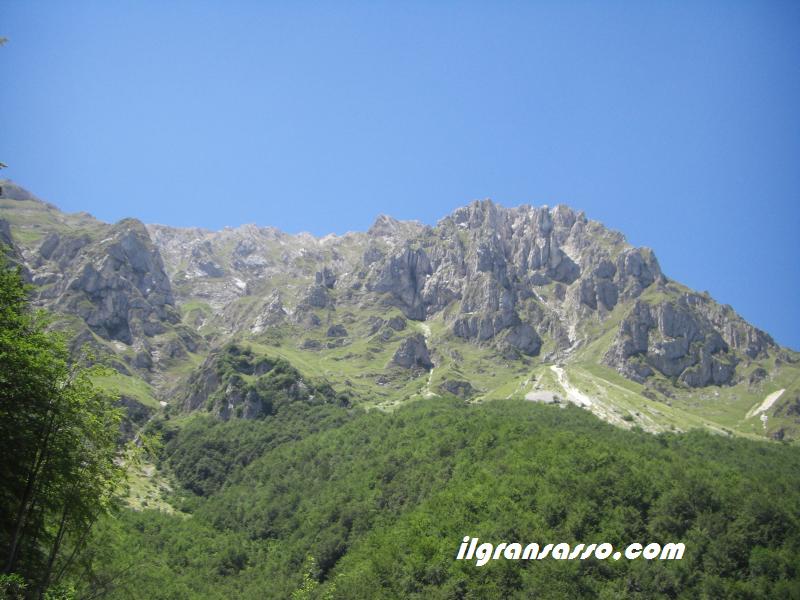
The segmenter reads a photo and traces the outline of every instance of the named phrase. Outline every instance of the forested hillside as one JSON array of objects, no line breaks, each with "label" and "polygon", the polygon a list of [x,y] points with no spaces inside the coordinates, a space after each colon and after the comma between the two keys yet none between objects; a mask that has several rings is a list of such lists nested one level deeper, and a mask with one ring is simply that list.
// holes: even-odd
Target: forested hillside
[{"label": "forested hillside", "polygon": [[[166,435],[162,469],[174,475],[175,491],[165,496],[181,510],[172,513],[126,510],[100,524],[93,541],[92,580],[86,590],[106,590],[108,597],[191,598],[498,598],[502,597],[675,598],[796,598],[800,590],[800,490],[795,483],[800,464],[796,447],[734,439],[702,433],[655,435],[615,428],[574,407],[563,409],[510,400],[469,407],[460,401],[424,400],[390,414],[374,411],[367,413],[330,405],[319,411],[298,401],[265,421],[221,421],[205,416],[153,424]],[[683,560],[493,561],[482,567],[453,559],[465,534],[489,541],[613,543],[618,548],[634,542],[684,542],[687,548]]]}]

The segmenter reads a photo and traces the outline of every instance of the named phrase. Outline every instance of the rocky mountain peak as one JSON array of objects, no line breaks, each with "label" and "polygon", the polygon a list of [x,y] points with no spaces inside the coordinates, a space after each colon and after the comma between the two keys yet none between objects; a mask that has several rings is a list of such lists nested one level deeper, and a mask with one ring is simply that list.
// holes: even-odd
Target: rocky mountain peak
[{"label": "rocky mountain peak", "polygon": [[399,230],[400,222],[396,219],[390,216],[381,213],[375,220],[367,232],[369,236],[381,237],[394,235]]},{"label": "rocky mountain peak", "polygon": [[[645,397],[665,402],[697,390],[732,389],[737,397],[780,377],[800,361],[763,332],[745,322],[733,310],[666,278],[652,249],[631,247],[623,236],[566,205],[504,207],[487,198],[456,209],[433,227],[380,214],[367,232],[320,238],[251,225],[214,231],[146,225],[133,218],[110,225],[81,214],[68,215],[33,199],[33,194],[4,183],[0,218],[0,241],[14,244],[14,256],[36,286],[38,304],[75,318],[84,328],[77,339],[94,345],[121,373],[155,382],[165,380],[194,354],[194,381],[205,381],[183,406],[192,411],[208,405],[223,418],[261,418],[268,413],[262,391],[242,385],[251,375],[243,372],[223,383],[205,372],[215,368],[207,359],[225,344],[252,341],[260,353],[273,350],[305,366],[304,377],[322,374],[363,399],[384,398],[388,406],[417,385],[425,385],[423,395],[443,393],[471,399],[488,398],[510,380],[520,380],[502,395],[547,383],[547,369],[579,366],[625,376]],[[282,389],[294,399],[307,398],[302,387]],[[558,379],[556,394],[569,396],[565,383]]]},{"label": "rocky mountain peak", "polygon": [[367,235],[372,238],[391,238],[402,239],[411,237],[426,229],[428,227],[417,221],[402,221],[390,216],[381,213],[375,220],[372,225],[367,231]]}]

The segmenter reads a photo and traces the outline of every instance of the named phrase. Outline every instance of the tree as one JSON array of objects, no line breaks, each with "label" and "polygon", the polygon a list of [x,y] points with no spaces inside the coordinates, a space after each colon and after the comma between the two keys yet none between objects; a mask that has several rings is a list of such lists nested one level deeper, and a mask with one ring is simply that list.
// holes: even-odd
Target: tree
[{"label": "tree", "polygon": [[113,399],[98,392],[91,384],[92,370],[70,363],[63,336],[48,330],[49,320],[43,312],[32,310],[29,303],[29,288],[24,284],[19,268],[11,269],[0,251],[0,455],[4,456],[0,470],[0,549],[3,553],[2,572],[7,575],[18,573],[28,581],[28,596],[41,597],[49,586],[57,584],[80,554],[93,524],[100,515],[108,510],[124,475],[124,469],[119,463],[117,442],[121,412],[113,406]]}]

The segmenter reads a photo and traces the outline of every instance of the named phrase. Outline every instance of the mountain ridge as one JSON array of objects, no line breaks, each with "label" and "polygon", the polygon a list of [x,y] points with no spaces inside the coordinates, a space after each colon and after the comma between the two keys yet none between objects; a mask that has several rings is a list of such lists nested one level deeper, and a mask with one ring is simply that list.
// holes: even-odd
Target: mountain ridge
[{"label": "mountain ridge", "polygon": [[[418,397],[453,394],[473,402],[508,396],[536,400],[549,390],[558,401],[585,405],[598,416],[622,426],[638,425],[653,430],[702,426],[760,437],[793,438],[799,426],[789,406],[800,396],[798,356],[706,294],[697,293],[664,275],[653,250],[631,246],[623,236],[565,205],[503,207],[489,200],[474,201],[430,225],[378,215],[368,231],[316,237],[307,233],[289,234],[272,227],[246,225],[217,231],[144,224],[134,218],[107,225],[85,213],[68,215],[8,181],[0,183],[0,221],[37,290],[36,303],[66,316],[83,344],[89,342],[123,377],[144,381],[153,395],[168,403],[210,353],[229,342],[250,344],[258,353],[288,360],[305,378],[324,378],[356,402],[387,410]],[[747,416],[756,402],[777,389],[787,390],[761,421]],[[224,409],[227,419],[237,411]]]}]

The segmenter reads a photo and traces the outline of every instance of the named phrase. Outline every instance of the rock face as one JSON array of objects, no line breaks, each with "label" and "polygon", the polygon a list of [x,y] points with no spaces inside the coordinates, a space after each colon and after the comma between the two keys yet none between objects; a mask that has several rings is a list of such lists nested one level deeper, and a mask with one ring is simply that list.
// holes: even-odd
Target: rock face
[{"label": "rock face", "polygon": [[392,329],[399,332],[405,330],[406,326],[406,320],[400,317],[396,316],[391,318],[387,321],[387,325]]},{"label": "rock face", "polygon": [[315,276],[315,283],[329,289],[333,289],[335,285],[336,281],[336,276],[330,268],[326,267],[322,271],[318,271]]},{"label": "rock face", "polygon": [[25,266],[23,258],[19,250],[14,242],[10,226],[7,221],[0,219],[0,250],[12,265],[21,267],[23,278],[30,283],[31,278],[30,274]]},{"label": "rock face", "polygon": [[[213,231],[142,224],[130,218],[109,226],[84,213],[66,215],[8,181],[0,183],[0,242],[13,246],[14,260],[23,266],[36,289],[36,304],[77,319],[82,326],[75,339],[93,345],[120,373],[156,382],[169,379],[169,368],[190,358],[200,364],[231,342],[251,339],[259,345],[308,353],[308,364],[326,364],[327,373],[336,373],[336,362],[354,360],[380,387],[363,393],[391,392],[393,380],[407,381],[432,369],[435,355],[442,392],[468,398],[478,392],[468,387],[466,366],[517,376],[531,365],[567,363],[586,352],[632,380],[677,388],[736,385],[740,380],[754,389],[771,381],[780,350],[771,338],[704,294],[694,293],[665,277],[652,250],[629,246],[623,237],[566,206],[505,208],[485,199],[458,209],[432,227],[380,215],[367,232],[317,238],[307,234],[290,235],[273,228],[250,225]],[[244,372],[224,380],[208,362],[182,403],[187,410],[202,409],[213,396],[212,411],[223,417],[266,415],[265,398]]]},{"label": "rock face", "polygon": [[337,324],[329,327],[325,335],[330,338],[336,338],[347,337],[348,333],[345,327],[341,324]]},{"label": "rock face", "polygon": [[321,309],[329,307],[332,303],[332,299],[328,291],[327,287],[321,284],[316,284],[309,287],[302,302],[307,308],[319,308]]},{"label": "rock face", "polygon": [[642,382],[656,371],[669,378],[675,378],[692,387],[699,387],[712,383],[719,385],[731,382],[735,367],[735,358],[728,354],[728,347],[716,330],[700,320],[683,306],[666,302],[653,306],[638,302],[629,316],[622,322],[617,340],[606,356],[607,363],[617,368],[632,379]]},{"label": "rock face", "polygon": [[447,393],[463,399],[467,399],[471,397],[475,394],[475,390],[469,382],[461,380],[446,380],[440,385],[441,390]]},{"label": "rock face", "polygon": [[431,264],[424,250],[414,250],[406,248],[383,264],[374,281],[369,285],[369,289],[375,292],[390,293],[395,305],[399,307],[409,319],[424,320],[426,313],[426,306],[422,294],[427,277],[432,273]]},{"label": "rock face", "polygon": [[70,260],[76,274],[51,291],[58,294],[57,304],[84,319],[93,331],[106,338],[132,344],[135,338],[149,337],[166,332],[165,324],[174,324],[179,321],[169,280],[166,275],[160,255],[153,246],[143,225],[139,221],[128,220],[115,225],[108,238],[94,244],[82,239],[63,239],[55,234],[46,240],[41,251],[42,258],[49,260]]},{"label": "rock face", "polygon": [[[559,347],[568,348],[578,341],[570,332],[594,313],[602,319],[621,301],[635,299],[649,288],[666,283],[652,251],[628,247],[621,236],[588,221],[584,215],[563,206],[554,209],[525,206],[512,209],[501,208],[490,201],[481,201],[458,210],[431,229],[426,229],[395,245],[390,252],[379,253],[370,248],[362,261],[368,266],[366,288],[374,293],[385,294],[387,304],[399,307],[409,319],[424,320],[446,311],[453,335],[480,344],[492,344],[504,357],[535,356],[541,350],[543,333],[555,338]],[[384,218],[370,229],[371,235],[389,236],[398,226]]]},{"label": "rock face", "polygon": [[179,360],[203,346],[203,341],[197,333],[181,324],[171,283],[158,248],[153,243],[145,225],[134,219],[126,219],[114,225],[105,224],[84,213],[67,215],[22,189],[7,182],[0,182],[3,209],[11,216],[11,227],[5,219],[0,224],[0,237],[13,239],[14,229],[26,232],[26,244],[16,246],[13,258],[22,265],[27,277],[35,286],[34,303],[55,312],[79,318],[69,322],[74,335],[72,347],[77,353],[84,344],[89,344],[98,359],[106,362],[122,374],[129,375],[137,371],[147,378],[163,362]]},{"label": "rock face", "polygon": [[14,248],[14,244],[10,228],[10,226],[6,220],[0,219],[0,243],[9,248]]},{"label": "rock face", "polygon": [[184,386],[174,393],[186,410],[206,410],[225,420],[232,418],[258,419],[270,416],[294,402],[347,404],[347,397],[336,393],[330,385],[316,381],[308,381],[285,360],[256,355],[251,349],[237,344],[230,344],[211,354],[201,367],[194,371]]},{"label": "rock face", "polygon": [[392,358],[392,364],[407,369],[417,369],[430,370],[434,366],[431,360],[424,336],[420,334],[413,334],[403,340]]},{"label": "rock face", "polygon": [[153,245],[145,228],[140,222],[130,219],[121,222],[109,229],[104,239],[96,241],[87,234],[71,235],[53,233],[46,237],[39,248],[34,265],[34,282],[41,285],[39,296],[41,300],[50,301],[61,311],[80,316],[95,333],[102,337],[127,344],[163,333],[168,325],[175,324],[180,320],[176,310],[170,282],[167,276],[159,253]]},{"label": "rock face", "polygon": [[767,348],[774,345],[770,337],[746,323],[734,314],[728,314],[724,321],[720,319],[723,312],[708,299],[696,294],[685,293],[676,300],[663,301],[653,305],[639,300],[621,323],[616,338],[603,360],[634,381],[643,382],[655,372],[691,387],[701,387],[709,385],[727,385],[734,382],[738,357],[732,350],[738,350],[751,358],[765,355]]},{"label": "rock face", "polygon": [[266,306],[264,308],[256,318],[250,329],[252,333],[257,334],[261,333],[271,327],[277,326],[285,321],[288,315],[285,310],[278,291],[274,291],[267,300]]},{"label": "rock face", "polygon": [[[232,333],[241,328],[241,311],[232,309],[240,297],[271,297],[278,289],[270,286],[272,278],[292,281],[295,292],[283,297],[278,311],[273,300],[264,300],[250,321],[250,332],[262,333],[289,316],[289,321],[309,331],[322,326],[324,313],[373,305],[398,308],[408,319],[423,321],[443,315],[452,334],[467,342],[492,348],[507,361],[537,356],[548,337],[561,352],[581,342],[579,329],[589,319],[603,319],[621,302],[633,301],[650,288],[662,286],[666,281],[651,250],[627,247],[622,237],[564,206],[503,208],[487,200],[459,209],[432,228],[380,215],[367,233],[317,239],[303,234],[291,237],[272,229],[249,226],[214,233],[197,230],[186,231],[154,226],[149,229],[168,264],[181,264],[182,268],[166,267],[175,283],[177,298],[202,299],[219,312],[226,331]],[[379,333],[385,343],[393,334],[371,321],[367,335]],[[399,320],[388,323],[392,331],[403,331]],[[233,257],[226,262],[222,257],[233,247]]]}]

